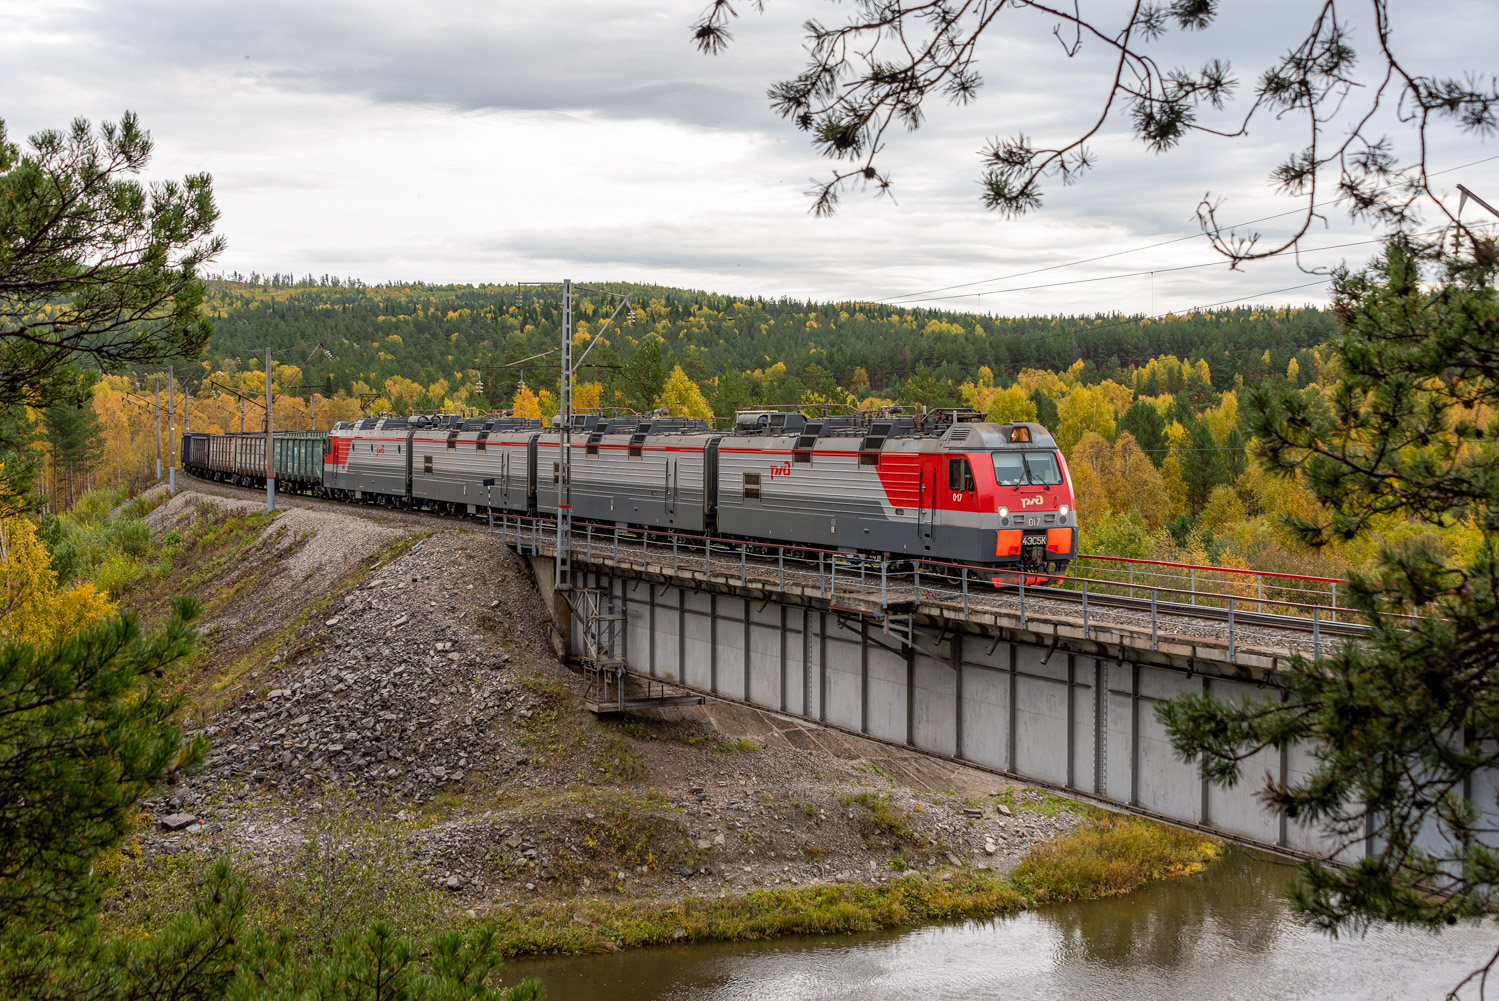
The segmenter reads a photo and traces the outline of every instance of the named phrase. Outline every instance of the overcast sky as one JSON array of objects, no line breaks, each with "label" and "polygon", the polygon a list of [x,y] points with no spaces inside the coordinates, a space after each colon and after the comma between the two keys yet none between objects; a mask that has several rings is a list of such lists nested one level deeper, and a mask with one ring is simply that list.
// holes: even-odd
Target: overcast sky
[{"label": "overcast sky", "polygon": [[[883,163],[896,182],[894,202],[851,193],[832,220],[809,216],[808,182],[829,172],[802,136],[768,109],[764,89],[801,68],[801,22],[811,15],[833,23],[848,7],[823,0],[769,0],[763,16],[743,1],[730,51],[712,59],[694,51],[688,33],[700,0],[478,0],[474,2],[347,0],[217,2],[0,0],[0,113],[15,140],[81,115],[99,121],[133,109],[157,140],[152,177],[212,172],[228,249],[215,270],[347,274],[367,281],[498,282],[563,278],[652,282],[748,295],[878,300],[1132,249],[1195,232],[1194,207],[1206,192],[1222,200],[1225,220],[1250,219],[1295,207],[1266,183],[1269,170],[1301,140],[1299,131],[1260,120],[1246,141],[1194,136],[1178,151],[1158,156],[1133,143],[1117,117],[1094,144],[1099,167],[1075,188],[1050,184],[1044,210],[1015,222],[980,207],[977,151],[989,137],[1023,132],[1042,143],[1072,139],[1096,116],[1105,85],[1104,50],[1094,45],[1068,60],[1045,18],[1033,11],[1006,12],[1007,33],[983,40],[979,68],[987,82],[976,103],[962,110],[937,106],[920,132],[895,136]],[[1079,266],[971,287],[989,294],[929,303],[1006,314],[1115,310],[1159,313],[1248,296],[1265,303],[1324,302],[1320,287],[1271,292],[1317,280],[1286,261],[1164,272],[1216,260],[1202,238]],[[1494,71],[1499,29],[1485,0],[1391,0],[1397,42],[1412,72]],[[1225,0],[1221,22],[1203,35],[1169,36],[1156,46],[1166,66],[1225,56],[1245,83],[1293,42],[1317,5],[1307,0]],[[1438,126],[1428,162],[1435,171],[1495,156],[1499,146]],[[1499,159],[1439,177],[1499,199]],[[1345,244],[1375,235],[1336,219],[1309,246]],[[1374,249],[1363,245],[1309,255],[1307,264],[1361,263]],[[1083,11],[1107,20],[1114,3],[1084,2]],[[1103,279],[1028,291],[998,291],[1041,283]],[[1370,31],[1360,24],[1354,45],[1371,51]]]}]

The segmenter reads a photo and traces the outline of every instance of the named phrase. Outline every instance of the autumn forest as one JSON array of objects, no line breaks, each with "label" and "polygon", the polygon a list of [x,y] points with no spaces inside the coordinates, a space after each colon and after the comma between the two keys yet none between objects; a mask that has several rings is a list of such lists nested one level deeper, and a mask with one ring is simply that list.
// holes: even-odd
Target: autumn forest
[{"label": "autumn forest", "polygon": [[[1335,322],[1324,310],[1239,308],[1156,318],[1122,315],[998,317],[870,303],[825,304],[743,298],[658,287],[610,286],[607,291],[630,294],[631,308],[605,332],[581,372],[575,405],[643,411],[663,407],[691,416],[730,419],[736,409],[754,405],[972,407],[997,420],[1036,419],[1053,430],[1071,465],[1083,518],[1085,552],[1333,576],[1370,563],[1369,543],[1306,548],[1282,523],[1285,515],[1314,516],[1317,502],[1298,480],[1270,476],[1253,461],[1238,401],[1243,387],[1278,379],[1314,401],[1338,379],[1337,365],[1323,345]],[[349,279],[257,275],[213,279],[205,305],[215,333],[202,361],[173,367],[176,430],[232,431],[263,428],[264,350],[271,348],[275,427],[323,427],[371,413],[513,411],[543,418],[557,412],[556,338],[562,315],[556,294],[511,286],[364,285]],[[52,407],[33,422],[43,486],[55,510],[65,509],[91,487],[141,487],[156,474],[156,409],[168,413],[167,372],[154,370],[101,376],[89,408]],[[580,351],[604,325],[615,300],[583,295],[575,307],[575,344]],[[1455,559],[1478,544],[1479,533],[1459,529],[1434,540]],[[1432,532],[1392,518],[1389,534]],[[173,422],[162,416],[163,443]]]}]

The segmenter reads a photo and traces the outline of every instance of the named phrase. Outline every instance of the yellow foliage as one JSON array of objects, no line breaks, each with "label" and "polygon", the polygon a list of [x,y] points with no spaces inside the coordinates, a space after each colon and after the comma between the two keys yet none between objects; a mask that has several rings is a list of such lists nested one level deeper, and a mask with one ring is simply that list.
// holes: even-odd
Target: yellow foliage
[{"label": "yellow foliage", "polygon": [[542,388],[537,397],[538,405],[542,418],[548,420],[559,413],[561,408],[559,399],[550,391]]},{"label": "yellow foliage", "polygon": [[1220,442],[1225,441],[1229,432],[1237,426],[1238,420],[1237,395],[1235,391],[1229,390],[1224,392],[1219,405],[1204,412],[1203,416],[1215,441]]},{"label": "yellow foliage", "polygon": [[5,596],[4,614],[0,616],[0,638],[42,645],[64,640],[81,628],[114,612],[116,606],[90,582],[64,590],[59,588],[50,555],[36,534],[35,527],[29,519],[18,516],[0,520],[0,564],[4,568]]},{"label": "yellow foliage", "polygon": [[538,397],[522,382],[512,400],[512,409],[516,417],[539,419],[542,417]]},{"label": "yellow foliage", "polygon": [[1065,383],[1057,374],[1048,370],[1022,369],[1017,377],[1017,382],[1028,394],[1039,389],[1046,395],[1054,399],[1067,389]]},{"label": "yellow foliage", "polygon": [[591,382],[587,383],[575,384],[573,392],[573,406],[575,411],[597,409],[601,404],[602,382]]},{"label": "yellow foliage", "polygon": [[1119,384],[1111,380],[1105,380],[1092,388],[1101,395],[1112,409],[1116,417],[1122,416],[1129,409],[1134,399],[1134,393],[1131,388]]},{"label": "yellow foliage", "polygon": [[697,386],[687,375],[680,365],[676,365],[673,369],[654,402],[656,407],[666,407],[685,416],[706,419],[712,419],[712,412],[705,398]]},{"label": "yellow foliage", "polygon": [[1173,514],[1179,514],[1187,511],[1187,489],[1182,469],[1180,454],[1174,450],[1164,461],[1160,470],[1160,475],[1169,497]]},{"label": "yellow foliage", "polygon": [[406,377],[397,375],[386,379],[383,388],[383,395],[386,400],[393,400],[399,396],[409,401],[413,401],[424,393],[425,389],[420,383]]},{"label": "yellow foliage", "polygon": [[1079,523],[1085,525],[1096,523],[1108,517],[1112,512],[1108,497],[1102,478],[1089,462],[1070,461],[1069,468],[1073,485],[1075,509],[1078,513]]},{"label": "yellow foliage", "polygon": [[1245,520],[1247,516],[1246,510],[1236,491],[1232,487],[1220,485],[1214,488],[1208,498],[1200,517],[1201,523],[1216,531],[1233,526]]},{"label": "yellow foliage", "polygon": [[1058,404],[1059,426],[1053,431],[1058,444],[1065,453],[1069,453],[1087,432],[1092,431],[1111,439],[1115,431],[1115,418],[1113,410],[1103,395],[1093,387],[1079,386],[1069,391]]},{"label": "yellow foliage", "polygon": [[[1257,463],[1252,463],[1244,477],[1248,492],[1263,513],[1270,516],[1273,522],[1280,524],[1285,516],[1307,521],[1317,522],[1325,518],[1325,513],[1311,491],[1298,476],[1294,477],[1282,477],[1268,473]],[[1286,530],[1287,542],[1296,537]]]},{"label": "yellow foliage", "polygon": [[993,422],[1000,423],[1014,420],[1035,421],[1037,416],[1035,403],[1023,388],[1016,386],[1000,389],[980,384],[964,383],[959,390],[964,402],[971,407],[987,414],[987,419]]},{"label": "yellow foliage", "polygon": [[1072,472],[1075,490],[1079,490],[1078,477],[1082,474],[1089,496],[1091,517],[1100,517],[1112,513],[1123,514],[1137,510],[1152,531],[1167,520],[1172,510],[1171,496],[1159,472],[1128,431],[1121,434],[1113,447],[1097,432],[1087,432],[1069,455],[1069,468]]}]

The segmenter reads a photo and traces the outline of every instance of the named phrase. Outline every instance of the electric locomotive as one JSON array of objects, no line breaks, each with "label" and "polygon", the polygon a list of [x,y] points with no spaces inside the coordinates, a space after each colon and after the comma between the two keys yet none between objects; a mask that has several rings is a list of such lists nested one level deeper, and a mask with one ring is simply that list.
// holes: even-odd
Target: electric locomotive
[{"label": "electric locomotive", "polygon": [[1076,551],[1077,522],[1067,466],[1050,435],[1038,423],[987,423],[974,411],[946,410],[912,415],[843,415],[808,421],[788,414],[777,428],[765,413],[740,415],[738,435],[719,441],[719,530],[732,535],[1010,568],[1037,574],[1061,573]]},{"label": "electric locomotive", "polygon": [[[996,583],[1060,574],[1077,552],[1078,527],[1069,470],[1049,431],[1031,422],[992,423],[969,409],[906,414],[893,409],[872,414],[847,414],[808,419],[796,411],[751,410],[738,413],[733,429],[716,430],[706,421],[659,414],[609,418],[579,414],[570,430],[571,507],[574,520],[637,530],[699,533],[777,545],[880,554],[993,567]],[[339,423],[322,441],[321,492],[338,499],[460,514],[497,513],[556,515],[559,488],[561,427],[513,417],[467,419],[442,415],[433,417],[379,417]],[[190,449],[212,476],[227,444],[184,441],[184,466]],[[295,475],[308,478],[302,462]]]}]

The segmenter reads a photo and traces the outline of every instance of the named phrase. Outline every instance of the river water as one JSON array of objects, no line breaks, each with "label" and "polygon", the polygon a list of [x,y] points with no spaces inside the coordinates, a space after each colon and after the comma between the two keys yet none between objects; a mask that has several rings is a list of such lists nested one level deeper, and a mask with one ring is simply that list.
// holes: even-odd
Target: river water
[{"label": "river water", "polygon": [[1122,1001],[1258,1001],[1262,999],[1438,999],[1499,946],[1499,930],[1464,924],[1437,935],[1383,928],[1335,941],[1296,922],[1281,897],[1294,874],[1287,863],[1259,853],[1232,849],[1203,875],[1153,885],[1124,897],[1040,909],[1005,918],[865,935],[643,949],[607,955],[518,962],[506,966],[507,978],[540,975],[552,1001],[745,1001],[769,998],[779,1001],[908,1001],[912,999],[1106,999]]}]

